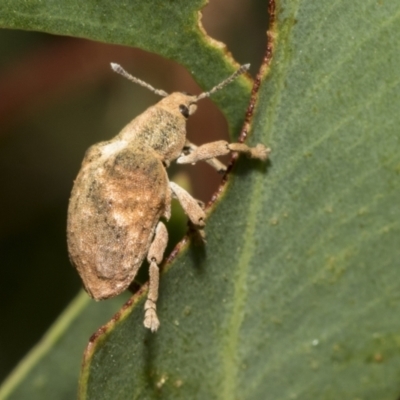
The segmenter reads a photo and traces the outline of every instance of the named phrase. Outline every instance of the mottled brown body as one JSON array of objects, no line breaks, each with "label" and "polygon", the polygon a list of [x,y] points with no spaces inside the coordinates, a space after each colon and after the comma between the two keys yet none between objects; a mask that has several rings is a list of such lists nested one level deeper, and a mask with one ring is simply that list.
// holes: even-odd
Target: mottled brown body
[{"label": "mottled brown body", "polygon": [[68,244],[71,258],[78,270],[91,297],[98,300],[116,296],[127,288],[134,278],[148,250],[157,223],[161,216],[169,216],[170,193],[166,173],[161,161],[155,158],[148,160],[147,153],[135,151],[135,146],[131,146],[116,154],[103,163],[103,158],[89,159],[94,150],[99,151],[101,144],[95,146],[85,158],[80,172],[75,183],[70,202],[68,225]]},{"label": "mottled brown body", "polygon": [[[177,116],[165,109],[165,104],[170,105],[172,101],[182,104],[187,97],[178,93],[174,97],[162,100],[163,104],[151,107],[126,126],[114,139],[94,145],[87,151],[71,194],[68,215],[68,245],[70,257],[78,271],[90,296],[97,300],[113,297],[124,291],[133,280],[148,251],[157,223],[162,215],[169,220],[171,195],[167,174],[163,163],[167,164],[181,153],[186,140],[185,119],[180,112]],[[151,128],[146,121],[151,118],[155,123]]]},{"label": "mottled brown body", "polygon": [[[186,119],[197,109],[196,102],[222,87],[219,85],[210,92],[197,96],[192,96],[181,93],[166,94],[150,87],[153,91],[166,97],[133,120],[112,140],[96,144],[87,151],[73,188],[69,204],[67,233],[70,258],[79,273],[90,296],[97,300],[106,299],[120,294],[131,284],[146,255],[150,265],[150,282],[148,298],[145,304],[145,326],[154,331],[158,329],[159,323],[156,313],[159,275],[158,266],[162,260],[168,237],[166,229],[160,218],[170,219],[171,196],[176,197],[193,224],[200,229],[204,226],[205,214],[195,199],[173,182],[169,182],[165,168],[175,159],[181,163],[194,163],[200,160],[205,160],[219,171],[225,167],[214,157],[234,151],[244,152],[255,158],[265,159],[269,151],[261,144],[252,149],[243,144],[230,144],[222,140],[197,147],[186,140]],[[119,73],[119,66],[112,66]]]}]

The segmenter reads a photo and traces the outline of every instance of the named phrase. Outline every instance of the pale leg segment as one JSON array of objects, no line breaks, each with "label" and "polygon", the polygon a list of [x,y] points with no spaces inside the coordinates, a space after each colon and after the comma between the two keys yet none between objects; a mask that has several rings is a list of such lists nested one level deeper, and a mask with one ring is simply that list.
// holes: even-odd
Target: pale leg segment
[{"label": "pale leg segment", "polygon": [[188,216],[190,220],[196,227],[201,228],[205,226],[205,213],[201,206],[199,205],[198,201],[193,198],[189,193],[174,182],[169,182],[170,186],[173,196],[178,199],[178,200],[187,216]]},{"label": "pale leg segment", "polygon": [[263,144],[258,144],[254,147],[250,147],[243,143],[230,143],[222,140],[204,144],[204,145],[198,147],[188,154],[180,156],[177,160],[177,163],[183,164],[190,163],[195,164],[197,161],[214,159],[216,157],[225,155],[231,152],[237,152],[244,153],[250,157],[262,160],[266,160],[271,149],[265,147]]},{"label": "pale leg segment", "polygon": [[[226,171],[227,167],[221,162],[217,159],[213,157],[211,158],[203,160],[206,162],[216,170],[218,171],[216,172],[222,173]],[[189,141],[186,141],[185,145],[185,149],[189,152],[186,154],[190,154],[198,149],[198,146],[194,144]]]},{"label": "pale leg segment", "polygon": [[147,299],[144,307],[145,313],[144,322],[144,326],[154,332],[158,329],[160,324],[156,312],[156,303],[158,298],[159,276],[159,269],[158,265],[161,263],[168,241],[168,233],[165,225],[161,222],[159,222],[156,228],[155,235],[148,252],[147,259],[150,264],[149,271],[149,289]]}]

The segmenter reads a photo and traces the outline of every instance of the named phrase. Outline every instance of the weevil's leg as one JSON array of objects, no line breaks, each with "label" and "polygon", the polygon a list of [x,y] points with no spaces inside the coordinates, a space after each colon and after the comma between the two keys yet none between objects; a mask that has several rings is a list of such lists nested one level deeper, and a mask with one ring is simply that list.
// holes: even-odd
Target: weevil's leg
[{"label": "weevil's leg", "polygon": [[[217,159],[213,157],[209,159],[205,159],[205,163],[206,162],[220,173],[226,172],[227,168],[222,162],[221,162]],[[184,154],[186,155],[191,153],[197,150],[198,148],[199,147],[187,140],[185,144],[184,150]]]},{"label": "weevil's leg", "polygon": [[203,209],[199,204],[197,200],[192,197],[189,193],[174,182],[169,182],[170,186],[173,196],[177,198],[187,216],[188,216],[190,220],[197,228],[201,228],[205,226],[205,213]]},{"label": "weevil's leg", "polygon": [[159,328],[160,323],[157,316],[156,309],[156,303],[158,298],[159,276],[159,269],[158,265],[161,263],[168,240],[168,234],[165,225],[161,222],[159,222],[156,228],[155,235],[148,252],[147,259],[150,264],[149,271],[149,289],[147,299],[144,308],[145,309],[144,326],[154,332]]},{"label": "weevil's leg", "polygon": [[212,159],[212,158],[228,154],[231,152],[237,152],[244,153],[250,157],[262,160],[266,160],[271,149],[265,147],[263,144],[258,144],[254,147],[250,147],[243,143],[229,143],[222,140],[204,144],[186,155],[181,156],[177,159],[177,163],[183,164],[190,163],[194,164],[198,161]]}]

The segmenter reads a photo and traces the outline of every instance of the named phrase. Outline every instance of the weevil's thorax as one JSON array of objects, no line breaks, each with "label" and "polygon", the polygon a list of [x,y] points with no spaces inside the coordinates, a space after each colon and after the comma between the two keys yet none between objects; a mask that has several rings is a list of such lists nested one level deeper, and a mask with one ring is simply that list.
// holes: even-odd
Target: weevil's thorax
[{"label": "weevil's thorax", "polygon": [[186,121],[189,116],[194,113],[197,107],[195,103],[196,97],[177,92],[171,94],[164,98],[155,105],[151,107],[128,124],[120,133],[119,138],[128,141],[136,141],[153,149],[158,153],[163,161],[169,162],[177,158],[181,153],[186,140]]}]

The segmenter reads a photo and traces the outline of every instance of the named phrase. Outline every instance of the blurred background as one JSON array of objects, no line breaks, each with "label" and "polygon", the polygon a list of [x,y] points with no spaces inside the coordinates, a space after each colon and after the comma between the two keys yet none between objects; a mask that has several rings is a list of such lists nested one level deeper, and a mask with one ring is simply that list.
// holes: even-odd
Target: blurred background
[{"label": "blurred background", "polygon": [[[131,119],[159,100],[157,96],[113,73],[108,65],[112,61],[122,64],[132,74],[167,92],[184,91],[195,94],[202,92],[185,69],[173,62],[137,49],[33,32],[0,30],[0,290],[0,382],[39,339],[81,288],[80,279],[68,260],[66,241],[66,215],[69,195],[85,151],[91,144],[114,137]],[[210,36],[226,43],[234,58],[240,63],[250,62],[252,76],[256,74],[265,53],[267,21],[267,0],[212,0],[203,13],[203,25]],[[224,117],[209,100],[204,100],[188,124],[188,138],[198,144],[229,137]],[[172,179],[187,187],[195,197],[207,202],[217,187],[221,177],[206,164],[181,167],[171,166],[169,174]],[[175,204],[170,225],[170,250],[186,231],[185,217]]]}]

